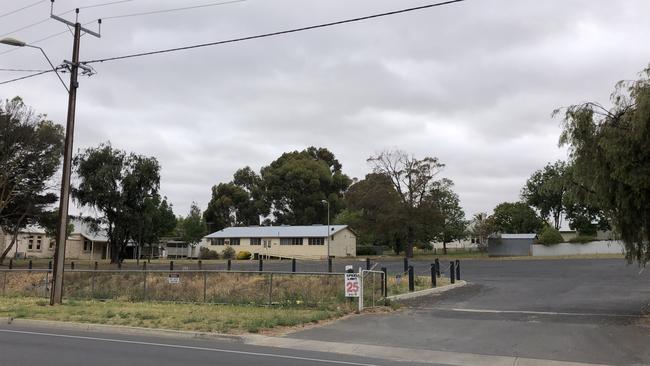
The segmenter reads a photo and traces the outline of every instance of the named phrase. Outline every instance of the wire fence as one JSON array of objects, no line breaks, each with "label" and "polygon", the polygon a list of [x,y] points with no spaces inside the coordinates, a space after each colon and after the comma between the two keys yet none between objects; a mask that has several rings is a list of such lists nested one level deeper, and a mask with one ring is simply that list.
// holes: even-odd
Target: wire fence
[{"label": "wire fence", "polygon": [[[275,272],[207,270],[107,270],[67,269],[64,273],[63,295],[65,299],[84,300],[107,300],[208,303],[221,304],[238,304],[326,308],[349,304],[353,301],[344,296],[344,273],[310,272]],[[50,297],[51,271],[46,269],[0,269],[0,295],[9,296]],[[363,301],[365,307],[377,306],[384,298],[384,282],[382,272],[366,273]]]}]

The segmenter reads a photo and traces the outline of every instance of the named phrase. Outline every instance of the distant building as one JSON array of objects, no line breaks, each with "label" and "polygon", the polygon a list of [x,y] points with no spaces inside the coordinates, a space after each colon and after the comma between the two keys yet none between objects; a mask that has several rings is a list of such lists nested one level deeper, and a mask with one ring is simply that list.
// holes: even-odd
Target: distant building
[{"label": "distant building", "polygon": [[[96,260],[105,259],[109,257],[108,239],[104,231],[95,232],[86,224],[82,221],[78,220],[72,220],[71,223],[74,227],[66,242],[66,258],[70,259],[89,260]],[[9,254],[9,257],[22,258],[51,258],[54,256],[55,238],[49,237],[46,233],[44,229],[38,226],[28,226],[19,232],[16,239],[16,243]],[[12,238],[10,234],[0,233],[0,251],[4,251],[5,248],[11,244]]]},{"label": "distant building", "polygon": [[537,235],[533,233],[527,234],[506,234],[493,235],[488,238],[488,256],[528,256],[532,255],[533,244],[537,238]]},{"label": "distant building", "polygon": [[221,253],[228,245],[236,251],[247,251],[252,253],[254,258],[262,256],[289,258],[305,258],[312,259],[327,258],[329,245],[329,256],[334,257],[356,257],[356,234],[345,225],[331,225],[329,235],[325,225],[312,225],[310,226],[265,226],[231,227],[207,235],[201,246]]}]

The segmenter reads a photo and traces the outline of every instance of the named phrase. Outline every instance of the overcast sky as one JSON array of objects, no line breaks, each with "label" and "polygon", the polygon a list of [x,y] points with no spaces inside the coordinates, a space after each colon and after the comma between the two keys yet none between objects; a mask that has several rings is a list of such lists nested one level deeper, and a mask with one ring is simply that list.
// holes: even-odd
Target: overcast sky
[{"label": "overcast sky", "polygon": [[[399,148],[420,157],[436,156],[446,165],[443,175],[453,180],[468,217],[480,211],[490,212],[500,202],[518,200],[521,187],[529,175],[549,161],[566,158],[566,151],[557,147],[561,121],[551,118],[552,109],[587,100],[606,102],[614,84],[620,79],[633,79],[649,63],[650,3],[646,0],[609,1],[583,0],[468,0],[458,4],[335,27],[246,42],[94,65],[97,75],[80,79],[74,151],[110,140],[115,147],[158,158],[162,166],[161,191],[173,202],[177,214],[186,214],[193,200],[205,209],[212,185],[230,180],[235,169],[248,165],[257,170],[284,152],[314,146],[326,147],[336,154],[348,176],[362,178],[371,170],[365,159],[381,150]],[[101,40],[87,35],[82,38],[81,60],[239,37],[427,4],[424,0],[250,0],[238,3],[172,13],[104,20]],[[22,96],[27,104],[65,125],[67,94],[53,74],[38,77],[0,87],[0,98]],[[210,0],[135,0],[109,6],[81,10],[81,23],[102,17],[210,3]],[[24,11],[0,19],[0,35],[49,16],[49,0]],[[45,68],[47,63],[37,50],[25,48],[0,55],[0,68]],[[72,36],[65,34],[39,43],[56,64],[71,57]],[[11,35],[29,42],[65,30],[64,26],[52,20]],[[109,1],[56,0],[55,12]],[[36,1],[2,0],[0,15]],[[0,72],[2,81],[22,74]],[[0,54],[12,48],[0,45]]]}]

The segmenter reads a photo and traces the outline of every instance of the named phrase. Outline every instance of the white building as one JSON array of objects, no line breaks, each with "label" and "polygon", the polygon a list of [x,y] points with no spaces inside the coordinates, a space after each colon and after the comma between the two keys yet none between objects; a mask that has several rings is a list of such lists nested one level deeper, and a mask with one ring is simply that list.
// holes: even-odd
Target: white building
[{"label": "white building", "polygon": [[253,257],[264,256],[284,258],[294,258],[317,259],[332,257],[356,257],[356,234],[345,225],[331,225],[329,233],[326,225],[312,225],[310,226],[265,226],[231,227],[207,235],[200,245],[220,253],[228,246],[232,247],[236,252],[245,251],[252,253]]}]

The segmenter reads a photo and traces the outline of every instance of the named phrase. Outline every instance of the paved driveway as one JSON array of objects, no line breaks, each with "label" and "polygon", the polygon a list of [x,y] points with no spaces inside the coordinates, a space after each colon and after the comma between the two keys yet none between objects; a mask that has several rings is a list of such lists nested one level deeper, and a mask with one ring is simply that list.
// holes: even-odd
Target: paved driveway
[{"label": "paved driveway", "polygon": [[432,350],[618,365],[650,365],[650,328],[644,326],[642,317],[650,302],[650,271],[644,271],[635,265],[629,266],[622,260],[524,260],[480,261],[463,261],[463,278],[470,281],[470,285],[439,295],[424,297],[406,303],[406,309],[392,314],[358,316],[326,326],[292,334],[288,337],[316,340],[358,343]]}]

